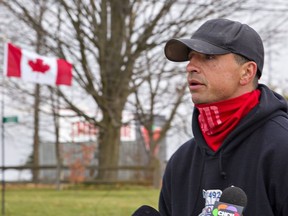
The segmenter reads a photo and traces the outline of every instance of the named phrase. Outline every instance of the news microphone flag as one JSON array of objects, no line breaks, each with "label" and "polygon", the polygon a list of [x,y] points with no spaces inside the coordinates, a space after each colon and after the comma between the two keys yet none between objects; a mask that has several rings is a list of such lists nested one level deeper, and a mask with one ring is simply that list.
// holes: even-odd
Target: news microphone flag
[{"label": "news microphone flag", "polygon": [[222,215],[229,216],[241,216],[244,209],[244,207],[240,206],[234,204],[234,205],[227,203],[221,202],[216,201],[214,205],[214,207],[212,213],[213,216],[218,216]]},{"label": "news microphone flag", "polygon": [[223,192],[218,203],[218,201],[215,202],[214,207],[212,211],[212,215],[215,216],[241,216],[247,204],[247,196],[243,190],[241,188],[232,186],[233,187],[226,188]]},{"label": "news microphone flag", "polygon": [[4,53],[4,75],[8,77],[14,77],[22,79],[23,81],[32,82],[40,84],[55,85],[66,85],[70,86],[72,83],[72,64],[68,62],[63,59],[52,57],[42,56],[35,53],[20,48],[16,46],[11,43],[6,43]]}]

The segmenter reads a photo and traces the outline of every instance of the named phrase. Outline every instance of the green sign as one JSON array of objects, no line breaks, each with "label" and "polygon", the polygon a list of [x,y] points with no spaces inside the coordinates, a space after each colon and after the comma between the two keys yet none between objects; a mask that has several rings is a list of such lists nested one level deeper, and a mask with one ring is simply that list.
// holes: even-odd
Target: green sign
[{"label": "green sign", "polygon": [[3,117],[3,123],[8,123],[13,122],[18,123],[18,117],[16,116],[6,116],[8,117]]}]

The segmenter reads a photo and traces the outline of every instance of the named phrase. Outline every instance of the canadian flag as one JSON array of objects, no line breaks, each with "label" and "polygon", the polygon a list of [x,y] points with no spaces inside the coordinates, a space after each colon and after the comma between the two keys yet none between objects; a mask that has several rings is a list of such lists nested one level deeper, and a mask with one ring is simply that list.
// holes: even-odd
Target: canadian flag
[{"label": "canadian flag", "polygon": [[72,81],[72,70],[73,66],[68,62],[62,59],[58,59],[53,57],[49,57],[38,55],[38,54],[21,49],[10,43],[6,43],[4,53],[4,74],[8,77],[16,77],[20,78],[25,81],[37,83],[41,84],[56,85],[71,85]]}]

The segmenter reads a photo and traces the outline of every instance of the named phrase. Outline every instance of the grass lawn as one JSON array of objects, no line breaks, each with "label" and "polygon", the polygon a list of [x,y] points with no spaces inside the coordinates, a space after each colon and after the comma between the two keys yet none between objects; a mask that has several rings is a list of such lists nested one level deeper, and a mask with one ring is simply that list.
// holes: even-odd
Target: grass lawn
[{"label": "grass lawn", "polygon": [[158,202],[159,190],[145,187],[122,187],[118,188],[114,187],[101,187],[103,188],[65,189],[58,191],[54,189],[32,188],[7,188],[5,194],[5,216],[129,216],[139,207],[144,204],[149,205],[157,209]]}]

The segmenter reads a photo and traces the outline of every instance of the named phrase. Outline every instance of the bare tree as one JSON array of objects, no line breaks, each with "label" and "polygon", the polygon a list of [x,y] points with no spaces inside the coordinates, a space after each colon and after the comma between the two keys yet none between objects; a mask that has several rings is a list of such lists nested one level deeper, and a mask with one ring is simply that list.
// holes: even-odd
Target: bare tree
[{"label": "bare tree", "polygon": [[[34,166],[39,166],[39,145],[40,141],[39,136],[39,124],[40,120],[39,118],[40,100],[40,96],[41,86],[38,84],[35,85],[34,97],[35,101],[34,102],[34,126],[33,147],[33,160]],[[42,2],[36,1],[34,6],[35,6],[33,10],[35,14],[33,14],[34,19],[37,25],[42,26],[43,17],[45,12],[47,9],[45,2]],[[45,35],[40,31],[36,31],[36,52],[40,53],[44,51],[40,49],[42,48],[45,40]],[[33,173],[33,180],[34,182],[38,182],[39,178],[39,170],[34,168]]]},{"label": "bare tree", "polygon": [[[39,119],[40,97],[40,85],[35,85],[34,93],[30,93],[33,95],[34,101],[33,109],[34,111],[33,116],[34,121],[33,147],[33,152],[31,156],[33,159],[33,166],[39,166],[39,141],[40,143],[39,136],[39,124],[40,120]],[[24,27],[20,29],[22,29],[24,34],[27,29],[24,25],[25,24],[15,25],[15,17],[12,16],[5,10],[4,15],[9,23],[9,30],[1,31],[4,42],[8,42],[9,39],[16,40],[21,38],[21,31],[16,37],[15,31],[20,27]],[[33,11],[35,11],[33,15],[38,25],[42,25],[41,24],[43,17],[43,13],[46,11],[45,4],[38,2],[37,4],[35,3]],[[40,32],[34,31],[35,37],[36,38],[35,42],[35,48],[38,53],[40,53],[44,50],[40,50],[45,39],[44,35]],[[32,177],[34,182],[38,182],[39,174],[39,170],[35,168],[32,172]],[[13,97],[15,98],[16,95],[14,90]],[[12,85],[7,85],[5,86],[10,87],[10,91]],[[1,26],[7,26],[6,24]],[[31,28],[30,31],[31,34]],[[20,89],[22,88],[17,88]]]},{"label": "bare tree", "polygon": [[[169,107],[170,111],[165,114],[167,121],[161,133],[162,138],[168,130],[184,95],[184,83],[174,87],[162,85],[168,80],[179,75],[169,64],[163,64],[163,44],[168,38],[185,36],[190,35],[198,24],[209,17],[223,17],[232,13],[239,8],[244,1],[233,0],[229,1],[222,0],[214,1],[197,1],[171,0],[167,1],[111,0],[95,1],[91,0],[73,1],[68,0],[46,1],[46,6],[49,10],[44,14],[41,24],[33,14],[33,7],[38,1],[3,0],[5,6],[26,25],[40,34],[45,36],[44,44],[40,44],[47,50],[74,63],[74,84],[73,88],[77,88],[78,96],[89,98],[93,107],[99,111],[94,115],[88,115],[79,104],[78,100],[71,98],[69,90],[61,88],[57,89],[62,101],[65,101],[66,105],[99,129],[98,139],[99,143],[99,163],[101,167],[117,166],[120,140],[120,128],[122,124],[122,112],[127,106],[128,98],[135,106],[134,111],[140,111],[138,119],[145,119],[144,124],[150,131],[153,120],[153,116],[159,112],[160,108],[155,109],[155,105],[161,97],[165,92],[176,92],[170,100],[160,100],[161,107]],[[139,95],[141,91],[147,93],[150,102],[148,109],[144,108]],[[99,174],[100,178],[116,179],[116,173],[101,172]],[[128,97],[135,93],[135,99]],[[158,143],[151,143],[153,149]]]}]

